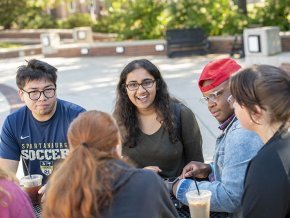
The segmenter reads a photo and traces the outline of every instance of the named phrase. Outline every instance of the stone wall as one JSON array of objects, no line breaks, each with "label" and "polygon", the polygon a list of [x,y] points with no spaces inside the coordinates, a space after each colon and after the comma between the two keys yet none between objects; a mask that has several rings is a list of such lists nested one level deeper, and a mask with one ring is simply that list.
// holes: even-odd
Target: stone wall
[{"label": "stone wall", "polygon": [[283,53],[284,52],[290,52],[290,32],[283,32],[285,33],[280,33],[281,39],[281,43]]},{"label": "stone wall", "polygon": [[[94,33],[94,42],[89,44],[73,43],[72,36],[73,30],[49,30],[50,31],[55,31],[60,34],[61,42],[62,42],[60,46],[56,48],[56,53],[52,54],[44,54],[45,56],[52,57],[68,57],[91,56],[135,56],[158,55],[166,55],[166,40],[152,40],[130,41],[123,41],[117,42],[112,40],[116,37],[115,36],[98,33]],[[18,49],[0,49],[0,59],[23,56],[27,56],[35,54],[41,54],[41,47],[39,38],[41,33],[47,32],[48,30],[25,30],[15,31],[0,31],[0,40],[4,42],[6,38],[17,41],[18,40],[28,39],[33,40],[38,40],[38,47],[32,46],[24,46]],[[210,45],[211,43],[209,53],[219,53],[223,54],[227,53],[229,54],[234,44],[235,36],[218,36],[216,37],[209,37]],[[290,32],[283,32],[285,33],[280,33],[281,37],[282,49],[283,52],[290,52]],[[117,47],[121,47],[124,51],[120,53],[116,53]],[[164,47],[164,50],[156,49],[156,46],[163,47]],[[241,43],[241,37],[238,38],[238,43]]]}]

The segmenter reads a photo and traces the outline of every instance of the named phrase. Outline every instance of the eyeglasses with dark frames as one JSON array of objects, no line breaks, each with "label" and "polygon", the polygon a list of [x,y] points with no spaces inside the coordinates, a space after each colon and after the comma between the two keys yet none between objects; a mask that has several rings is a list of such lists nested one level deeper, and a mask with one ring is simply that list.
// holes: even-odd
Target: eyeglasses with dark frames
[{"label": "eyeglasses with dark frames", "polygon": [[201,102],[206,104],[210,101],[214,102],[215,103],[217,102],[217,98],[222,95],[222,94],[224,90],[222,89],[220,90],[218,90],[211,93],[207,96],[202,97],[200,100]]},{"label": "eyeglasses with dark frames", "polygon": [[129,82],[129,83],[124,86],[126,86],[128,90],[133,91],[139,90],[138,89],[140,85],[145,89],[150,88],[151,88],[156,81],[157,80],[148,79],[143,80],[141,83],[135,82]]},{"label": "eyeglasses with dark frames", "polygon": [[28,92],[22,89],[21,90],[26,93],[27,93],[30,99],[34,101],[37,101],[41,96],[42,93],[46,98],[51,98],[55,96],[55,92],[56,88],[49,88],[47,89],[46,89],[42,91],[32,91]]}]

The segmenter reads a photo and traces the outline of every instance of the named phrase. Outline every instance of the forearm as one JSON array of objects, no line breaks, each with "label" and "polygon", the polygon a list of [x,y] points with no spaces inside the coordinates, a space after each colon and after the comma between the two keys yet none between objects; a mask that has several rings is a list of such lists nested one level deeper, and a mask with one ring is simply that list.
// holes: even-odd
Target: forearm
[{"label": "forearm", "polygon": [[7,171],[9,171],[15,174],[16,174],[18,167],[19,161],[12,160],[1,158],[0,159],[0,164],[1,168],[2,168]]},{"label": "forearm", "polygon": [[[211,182],[204,181],[202,182],[197,182],[198,186],[200,190],[209,190],[212,192],[211,201],[211,209],[212,211],[221,212],[226,212],[233,213],[238,208],[240,204],[241,194],[237,196],[224,187],[224,185],[220,182],[215,182],[211,183]],[[175,191],[177,199],[182,202],[182,203],[187,205],[188,204],[185,196],[185,193],[192,190],[196,190],[196,186],[194,181],[192,180],[184,179],[186,180],[180,181],[179,185],[175,187],[176,191]]]}]

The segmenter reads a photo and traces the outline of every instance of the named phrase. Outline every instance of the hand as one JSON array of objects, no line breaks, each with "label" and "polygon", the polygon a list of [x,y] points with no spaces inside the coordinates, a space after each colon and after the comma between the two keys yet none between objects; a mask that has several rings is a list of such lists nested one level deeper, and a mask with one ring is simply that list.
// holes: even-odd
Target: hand
[{"label": "hand", "polygon": [[45,193],[47,185],[46,183],[45,185],[40,188],[38,192],[39,195],[42,195],[41,199],[41,203],[43,203],[45,199]]},{"label": "hand", "polygon": [[162,170],[157,166],[147,166],[142,169],[145,169],[150,170],[156,173],[162,172]]},{"label": "hand", "polygon": [[208,176],[211,172],[211,168],[209,164],[205,164],[200,162],[192,161],[186,165],[183,169],[182,173],[180,177],[183,178],[189,177],[193,177],[193,176],[197,178],[204,178],[208,177]]}]

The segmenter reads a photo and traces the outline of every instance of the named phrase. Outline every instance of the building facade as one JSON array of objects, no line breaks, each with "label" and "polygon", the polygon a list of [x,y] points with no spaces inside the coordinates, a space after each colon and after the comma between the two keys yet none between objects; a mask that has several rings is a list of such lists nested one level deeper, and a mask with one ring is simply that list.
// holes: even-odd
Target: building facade
[{"label": "building facade", "polygon": [[104,1],[100,0],[77,0],[67,1],[63,0],[56,8],[50,10],[51,15],[55,18],[59,20],[64,19],[68,17],[73,14],[80,13],[85,13],[90,14],[93,20],[95,20],[99,18],[101,12],[104,5]]}]

